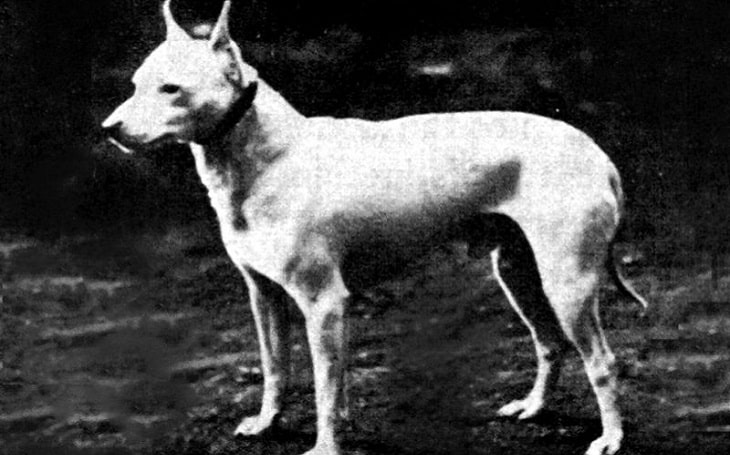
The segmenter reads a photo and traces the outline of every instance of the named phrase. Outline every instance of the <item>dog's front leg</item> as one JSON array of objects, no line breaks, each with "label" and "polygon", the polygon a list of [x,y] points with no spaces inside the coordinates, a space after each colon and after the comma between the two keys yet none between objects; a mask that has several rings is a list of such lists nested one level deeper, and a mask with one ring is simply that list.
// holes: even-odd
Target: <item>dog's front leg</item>
[{"label": "dog's front leg", "polygon": [[345,405],[343,395],[346,348],[345,308],[349,294],[337,272],[331,270],[325,271],[321,270],[305,271],[303,278],[291,293],[304,314],[307,334],[313,365],[317,422],[317,433],[316,446],[305,455],[339,455],[340,451],[336,436],[339,418]]},{"label": "dog's front leg", "polygon": [[326,454],[331,455],[339,454],[339,448],[336,441],[336,432],[340,410],[343,409],[343,378],[346,340],[345,333],[344,306],[346,302],[346,296],[340,295],[328,295],[319,299],[306,317],[306,327],[313,365],[317,419],[317,439],[316,446],[307,454],[314,455]]},{"label": "dog's front leg", "polygon": [[259,435],[273,426],[280,415],[283,406],[282,399],[287,386],[289,371],[289,348],[288,338],[289,332],[288,305],[285,294],[279,286],[252,270],[243,269],[242,273],[248,287],[251,307],[255,322],[260,347],[263,378],[263,392],[260,414],[244,418],[235,430],[235,434],[240,434],[248,436]]}]

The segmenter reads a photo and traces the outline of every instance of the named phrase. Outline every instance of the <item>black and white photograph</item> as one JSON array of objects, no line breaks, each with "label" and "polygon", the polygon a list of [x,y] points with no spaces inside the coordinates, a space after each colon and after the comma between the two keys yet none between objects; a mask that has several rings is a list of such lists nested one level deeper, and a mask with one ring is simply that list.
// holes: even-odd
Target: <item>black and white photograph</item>
[{"label": "black and white photograph", "polygon": [[0,12],[0,455],[492,455],[531,454],[639,455],[714,455],[730,451],[730,3],[720,0],[357,0],[4,0]]}]

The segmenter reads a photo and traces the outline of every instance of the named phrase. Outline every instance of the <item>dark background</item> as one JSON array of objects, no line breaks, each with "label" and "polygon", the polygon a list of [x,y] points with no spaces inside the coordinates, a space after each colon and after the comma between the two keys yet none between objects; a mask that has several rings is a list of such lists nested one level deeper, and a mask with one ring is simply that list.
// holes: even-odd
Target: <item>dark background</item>
[{"label": "dark background", "polygon": [[[629,231],[635,239],[651,237],[684,247],[718,247],[727,244],[728,168],[727,152],[730,97],[727,81],[730,65],[730,10],[725,1],[637,0],[586,1],[476,0],[429,1],[369,0],[346,2],[331,0],[234,1],[232,28],[248,62],[257,67],[263,77],[305,114],[386,118],[421,112],[496,109],[529,111],[565,120],[590,133],[616,162],[624,178],[629,207]],[[1,127],[0,225],[8,229],[54,234],[100,228],[142,228],[210,217],[210,213],[185,149],[129,158],[114,150],[100,138],[97,123],[131,92],[130,76],[146,54],[164,38],[158,0],[47,1],[9,0],[0,5],[2,114]],[[180,21],[190,24],[215,17],[221,2],[180,0],[174,6]],[[455,71],[445,77],[423,75],[418,69],[425,64],[451,62]]]}]

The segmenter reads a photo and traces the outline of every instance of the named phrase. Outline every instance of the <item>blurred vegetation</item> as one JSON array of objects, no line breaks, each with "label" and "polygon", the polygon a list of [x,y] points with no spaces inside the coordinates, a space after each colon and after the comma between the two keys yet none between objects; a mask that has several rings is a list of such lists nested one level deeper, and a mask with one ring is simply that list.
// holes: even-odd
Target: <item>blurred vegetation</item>
[{"label": "blurred vegetation", "polygon": [[[730,68],[730,8],[723,0],[612,0],[608,1],[456,0],[450,2],[385,0],[238,0],[234,2],[232,28],[248,59],[264,78],[306,115],[359,116],[376,120],[421,112],[490,109],[524,110],[565,120],[590,133],[616,162],[624,178],[630,212],[629,235],[636,239],[651,239],[653,251],[673,251],[679,248],[726,248],[730,231],[727,145],[730,132],[730,92],[726,83]],[[134,229],[211,218],[211,213],[193,170],[190,154],[180,148],[142,156],[123,156],[104,142],[95,125],[130,93],[129,77],[144,57],[163,37],[158,0],[58,0],[51,9],[45,1],[8,0],[0,6],[0,36],[5,44],[0,50],[0,95],[4,108],[0,118],[0,227],[53,233],[104,228]],[[221,1],[174,1],[179,20],[188,25],[213,19]],[[449,68],[448,74],[427,74],[428,64]]]}]

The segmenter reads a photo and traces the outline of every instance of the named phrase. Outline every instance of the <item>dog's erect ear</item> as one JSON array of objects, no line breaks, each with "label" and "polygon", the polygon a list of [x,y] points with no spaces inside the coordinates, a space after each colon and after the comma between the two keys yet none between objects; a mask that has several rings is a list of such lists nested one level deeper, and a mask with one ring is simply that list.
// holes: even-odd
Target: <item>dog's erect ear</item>
[{"label": "dog's erect ear", "polygon": [[172,14],[171,7],[171,0],[165,0],[162,6],[162,12],[166,26],[166,40],[170,41],[191,40],[192,38],[175,20]]},{"label": "dog's erect ear", "polygon": [[247,71],[251,68],[243,62],[240,49],[235,41],[231,38],[229,30],[229,15],[231,7],[231,0],[225,0],[218,18],[210,34],[208,42],[209,46],[217,55],[224,56],[227,65],[225,69],[226,75],[230,80],[240,86],[246,81],[250,82],[255,80],[257,76],[255,70]]},{"label": "dog's erect ear", "polygon": [[229,45],[231,40],[228,23],[229,23],[229,16],[231,5],[231,0],[224,0],[220,14],[209,38],[209,42],[212,49],[217,50],[224,48]]}]

